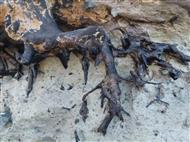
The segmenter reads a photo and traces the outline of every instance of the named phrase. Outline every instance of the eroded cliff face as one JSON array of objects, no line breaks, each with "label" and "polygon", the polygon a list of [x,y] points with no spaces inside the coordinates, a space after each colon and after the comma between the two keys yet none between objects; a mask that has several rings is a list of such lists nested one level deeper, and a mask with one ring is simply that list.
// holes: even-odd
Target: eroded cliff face
[{"label": "eroded cliff face", "polygon": [[[127,1],[119,2],[112,0],[108,1],[100,1],[96,2],[90,1],[75,1],[71,4],[63,8],[59,8],[57,10],[55,6],[55,15],[59,16],[62,20],[68,24],[68,25],[76,27],[84,25],[90,23],[88,24],[94,23],[103,25],[108,22],[112,21],[116,22],[118,20],[112,20],[115,19],[122,18],[129,21],[139,22],[146,23],[167,23],[173,20],[177,16],[181,15],[182,18],[184,16],[180,14],[183,14],[188,15],[183,11],[182,13],[182,9],[181,7],[186,4],[186,8],[183,9],[187,11],[188,11],[187,7],[189,7],[189,2],[185,2],[177,3],[179,2],[155,1],[150,2],[136,1]],[[60,4],[58,2],[57,7],[62,5]],[[63,4],[62,4],[63,7],[65,5]]]},{"label": "eroded cliff face", "polygon": [[[68,70],[64,70],[60,62],[55,58],[48,58],[40,64],[40,73],[38,77],[33,90],[29,98],[26,98],[25,92],[27,75],[24,75],[18,82],[10,77],[6,77],[1,80],[0,110],[3,112],[9,111],[8,115],[0,119],[0,141],[32,141],[36,142],[57,141],[75,141],[76,133],[81,141],[124,141],[126,140],[130,142],[135,141],[188,141],[188,134],[190,125],[190,121],[188,116],[189,108],[189,104],[190,68],[189,64],[186,66],[180,64],[168,56],[167,60],[174,66],[184,72],[181,78],[175,81],[167,77],[166,73],[158,67],[151,65],[148,78],[154,77],[153,82],[162,82],[161,91],[161,96],[163,100],[169,103],[169,106],[162,104],[156,103],[146,108],[146,105],[155,98],[155,95],[159,92],[156,86],[148,84],[138,90],[134,85],[121,83],[122,92],[126,94],[122,96],[122,106],[131,113],[131,117],[124,116],[124,122],[120,122],[116,117],[110,125],[106,136],[97,133],[97,127],[103,119],[105,115],[100,107],[99,94],[98,90],[88,98],[89,116],[85,124],[78,112],[81,106],[81,100],[83,93],[88,91],[101,81],[105,75],[104,64],[98,67],[90,66],[89,75],[89,80],[86,86],[83,85],[83,76],[80,63],[77,57],[72,55]],[[187,1],[174,2],[168,1],[156,1],[150,2],[125,0],[125,1],[106,0],[98,1],[94,0],[84,2],[83,0],[67,1],[57,1],[51,0],[47,2],[49,8],[53,8],[53,13],[61,29],[67,31],[90,25],[102,25],[109,32],[113,45],[118,48],[121,46],[120,37],[122,36],[121,32],[112,30],[118,27],[123,27],[130,33],[143,36],[145,32],[152,41],[178,44],[178,49],[190,56],[190,18],[188,14],[189,2]],[[133,69],[134,64],[129,57],[122,59],[116,59],[117,67],[118,72],[124,77],[128,75],[129,71]],[[0,24],[3,24],[4,14],[8,11],[0,2]],[[7,125],[10,120],[11,115],[12,125]],[[64,109],[74,106],[72,109]],[[11,109],[7,111],[7,106]],[[28,28],[27,23],[24,27]]]},{"label": "eroded cliff face", "polygon": [[[156,37],[155,41],[171,42],[171,39],[174,43],[175,38],[180,38],[182,34],[184,41],[189,42],[189,31],[190,33],[189,27],[190,19],[188,13],[189,2],[187,1],[180,2],[162,1],[157,0],[152,2],[140,1],[121,1],[121,2],[112,0],[114,1],[94,1],[96,2],[90,1],[85,2],[83,1],[74,1],[73,6],[69,5],[67,7],[61,8],[58,6],[53,9],[55,17],[59,20],[60,25],[65,29],[63,25],[72,29],[72,28],[83,27],[92,24],[103,25],[109,32],[118,27],[125,27],[128,31],[132,33],[141,34],[144,32],[148,32],[150,37],[154,39]],[[186,6],[184,9],[184,4]]]}]

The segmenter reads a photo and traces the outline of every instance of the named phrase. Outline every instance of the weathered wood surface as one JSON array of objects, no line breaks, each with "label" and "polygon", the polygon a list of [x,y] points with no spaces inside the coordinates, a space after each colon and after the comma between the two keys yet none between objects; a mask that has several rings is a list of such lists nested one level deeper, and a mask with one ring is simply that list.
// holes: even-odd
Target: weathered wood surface
[{"label": "weathered wood surface", "polygon": [[[45,4],[36,0],[23,3],[10,1],[10,5],[4,5],[0,0],[0,23],[5,29],[8,36],[6,40],[18,48],[24,48],[29,49],[28,45],[32,46],[35,51],[41,54],[49,52],[43,56],[54,56],[64,48],[69,47],[73,48],[83,36],[89,36],[95,34],[93,38],[97,35],[95,30],[100,29],[97,27],[92,28],[85,28],[86,27],[90,25],[95,25],[102,26],[104,30],[108,32],[111,38],[112,44],[116,47],[121,47],[120,37],[124,36],[117,30],[111,33],[111,30],[117,27],[124,27],[130,34],[147,38],[152,41],[168,43],[177,43],[179,49],[189,55],[190,40],[189,37],[190,30],[189,23],[189,16],[187,13],[188,1],[187,4],[175,2],[167,2],[154,1],[154,3],[149,3],[129,1],[118,2],[114,1],[108,1],[84,3],[82,0],[77,0],[72,3],[61,3],[56,1],[52,1]],[[13,121],[18,121],[27,118],[29,111],[33,112],[28,117],[38,117],[40,113],[45,114],[40,110],[45,110],[43,100],[44,99],[48,102],[57,115],[62,114],[59,110],[53,108],[60,107],[58,102],[62,99],[62,103],[67,104],[68,96],[63,97],[58,97],[60,93],[57,89],[62,82],[66,77],[66,73],[62,79],[63,72],[58,69],[47,74],[51,76],[55,74],[58,78],[56,77],[54,85],[47,85],[52,81],[43,82],[44,79],[41,75],[38,80],[40,83],[36,85],[29,99],[34,100],[26,104],[20,102],[18,97],[16,100],[8,100],[7,102],[13,114]],[[113,68],[113,62],[111,62],[112,70],[109,70],[108,63],[104,62],[107,68],[105,74],[107,75],[104,83],[99,87],[103,89],[107,88],[114,92],[112,97],[117,101],[123,98],[117,97],[121,90],[123,97],[124,89],[128,94],[131,88],[119,87],[115,78],[116,77],[108,75],[116,72]],[[115,114],[122,120],[126,121],[126,127],[130,126],[130,131],[133,129],[126,117],[123,118],[120,112],[122,109],[120,105],[113,107],[115,102],[109,99],[109,94],[104,90],[107,95],[108,101],[108,112],[103,122],[99,127],[98,131],[105,133],[108,125]],[[184,92],[179,94],[183,96],[188,93],[188,75],[175,83],[171,81],[173,85],[167,86],[168,82],[163,78],[157,74],[163,82],[163,88],[167,88],[163,92],[169,91],[170,95],[175,88],[180,88],[180,83],[183,84]],[[23,98],[20,93],[25,94],[24,88],[10,88],[10,83],[14,86],[18,86],[19,82],[11,82],[4,80],[3,93],[2,98],[6,98],[7,90],[12,98],[16,93],[22,100]],[[125,133],[130,132],[127,128],[122,137],[118,136],[122,131],[115,131],[109,127],[110,134],[104,138],[100,137],[101,140],[110,139],[115,139],[122,140]],[[147,122],[145,119],[150,113],[146,111],[144,107],[137,109],[138,103],[137,101],[135,109],[140,110],[144,114],[137,113],[129,107],[129,110],[132,115],[132,119],[136,117],[145,116],[143,120]],[[139,136],[139,131],[135,129],[136,134],[131,137],[127,134],[129,140],[138,140],[134,138],[138,136],[140,140],[146,140],[154,139],[150,136],[144,138],[145,133]],[[78,95],[70,97],[77,105],[77,110],[81,105],[81,96],[78,92],[82,92],[82,88],[77,90]],[[101,40],[94,42],[85,39],[78,45],[89,46],[95,44],[101,47]],[[29,63],[28,57],[33,56],[30,50],[25,54],[21,54],[21,63]],[[21,124],[19,123],[10,131],[10,135],[5,136],[5,131],[2,132],[3,140],[8,139],[12,135],[16,135],[13,130]],[[78,67],[76,64],[77,60],[74,58],[70,58],[71,62],[76,66],[69,65],[77,75],[78,73]],[[188,66],[184,66],[174,63],[171,64],[184,72],[189,72]],[[93,130],[89,128],[85,130],[87,138],[97,139],[92,134],[86,130]],[[119,72],[126,77],[131,74],[125,74],[126,69],[120,65]],[[83,71],[89,68],[85,58],[82,59]],[[91,109],[90,107],[87,122],[92,120],[96,116],[91,114]],[[127,65],[129,60],[119,59],[115,60],[119,60],[119,64]],[[93,95],[87,98],[90,106],[94,101]],[[153,86],[147,85],[150,87],[149,94],[156,94]],[[69,124],[75,121],[65,112],[65,118],[69,117]],[[70,140],[73,135],[66,132],[64,135]],[[47,94],[47,98],[40,96],[41,92]],[[91,88],[95,86],[93,81],[89,81]],[[145,98],[139,98],[141,102],[147,103]],[[45,91],[41,88],[43,83],[46,83]],[[36,112],[35,105],[39,105],[39,111]],[[80,111],[75,111],[72,114],[76,116]],[[167,137],[170,133],[159,136],[162,141],[161,136]],[[21,86],[27,83],[21,79]],[[71,32],[69,32],[80,28],[86,29]],[[72,131],[75,126],[72,123],[73,128],[65,127]],[[49,68],[57,68],[50,63]],[[185,134],[185,130],[183,130],[183,138],[186,139]],[[63,64],[67,67],[67,61],[64,60]],[[35,101],[37,96],[42,102]],[[89,80],[96,80],[100,75]],[[36,76],[34,72],[28,77]],[[81,78],[75,75],[73,79]],[[69,95],[73,94],[69,92],[63,92]],[[52,122],[51,118],[47,117],[48,121]],[[78,126],[84,126],[81,121]],[[40,118],[39,125],[43,124]],[[172,103],[170,109],[173,106],[178,107]],[[97,125],[92,127],[97,130]],[[110,58],[109,54],[105,54],[103,54]],[[57,97],[49,97],[53,94]],[[171,131],[173,125],[165,125],[171,127]],[[5,43],[3,39],[1,46]],[[52,98],[50,103],[48,97]],[[22,114],[16,112],[21,110]],[[104,32],[100,32],[104,37]],[[20,40],[22,44],[18,46]],[[87,40],[89,44],[84,44]],[[177,116],[182,116],[176,112]],[[131,120],[131,124],[136,122]],[[58,136],[60,141],[62,136]],[[60,118],[58,115],[55,120]],[[187,110],[185,106],[182,109]],[[100,109],[98,114],[102,113]],[[146,127],[147,132],[150,129]],[[71,79],[67,78],[70,83]],[[127,69],[131,67],[131,63]],[[101,72],[105,72],[102,68]],[[92,73],[96,74],[96,70]],[[187,105],[186,99],[184,103]],[[125,102],[124,109],[127,104]],[[185,119],[185,111],[183,117]],[[99,124],[99,120],[95,119]],[[53,128],[53,124],[49,126]],[[172,139],[172,136],[167,139]],[[75,82],[76,85],[80,83]],[[181,126],[175,125],[179,128]],[[113,126],[113,120],[111,124]],[[175,118],[173,121],[176,122]],[[103,119],[103,117],[98,119]]]}]

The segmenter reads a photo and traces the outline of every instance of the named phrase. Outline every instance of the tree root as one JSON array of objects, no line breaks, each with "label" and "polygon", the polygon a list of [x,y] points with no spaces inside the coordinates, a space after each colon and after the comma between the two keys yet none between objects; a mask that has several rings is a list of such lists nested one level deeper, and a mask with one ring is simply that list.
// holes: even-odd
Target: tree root
[{"label": "tree root", "polygon": [[177,45],[176,44],[158,43],[153,42],[141,37],[138,37],[134,35],[130,35],[125,31],[121,28],[118,29],[122,31],[123,35],[124,33],[124,38],[122,38],[122,44],[123,48],[119,49],[113,48],[113,53],[115,57],[124,57],[128,55],[130,55],[134,61],[136,65],[136,73],[135,73],[139,78],[143,79],[143,77],[147,74],[148,70],[148,66],[154,63],[155,64],[159,66],[168,71],[169,76],[175,80],[179,78],[181,75],[181,71],[177,69],[176,69],[169,63],[163,59],[163,55],[169,55],[179,60],[182,64],[187,65],[190,60],[190,56],[188,56],[183,53],[177,49]]},{"label": "tree root", "polygon": [[[27,97],[31,91],[34,81],[37,75],[37,69],[36,65],[42,60],[47,57],[52,53],[60,59],[64,67],[67,68],[69,59],[70,52],[78,53],[83,56],[81,62],[84,75],[84,80],[86,85],[88,78],[89,62],[90,58],[94,60],[97,66],[100,62],[104,62],[106,69],[106,75],[105,79],[89,92],[84,95],[82,100],[83,102],[80,111],[83,121],[87,119],[89,111],[87,107],[87,101],[86,97],[91,93],[97,89],[101,89],[101,107],[105,106],[104,105],[104,100],[107,99],[108,112],[106,116],[101,124],[98,128],[98,132],[105,134],[108,127],[112,119],[116,116],[123,122],[123,117],[122,112],[129,116],[131,115],[122,108],[120,100],[121,92],[119,85],[119,82],[124,81],[128,82],[129,81],[134,83],[137,87],[141,87],[145,84],[148,83],[156,85],[161,84],[142,80],[144,76],[148,70],[148,66],[155,63],[168,71],[171,78],[176,79],[180,76],[180,72],[174,68],[160,57],[165,53],[168,53],[177,58],[183,63],[185,64],[190,61],[190,57],[185,55],[177,50],[176,45],[172,45],[163,43],[156,43],[148,41],[144,39],[139,38],[135,38],[125,33],[125,38],[122,39],[123,49],[117,49],[112,46],[108,36],[103,29],[95,26],[94,26],[81,29],[70,32],[60,33],[56,39],[58,48],[53,48],[43,53],[39,53],[33,50],[31,46],[25,46],[23,54],[17,54],[17,58],[19,63],[29,65],[29,75],[28,80]],[[130,71],[131,76],[127,78],[123,78],[118,75],[114,61],[114,57],[124,57],[128,55],[131,55],[136,63],[136,72]]]},{"label": "tree root", "polygon": [[[15,59],[13,55],[12,55],[8,52],[2,47],[0,48],[2,48],[0,52],[0,76],[11,76],[18,80],[23,74],[22,71],[22,65],[18,63],[16,59]],[[11,64],[11,65],[15,67],[12,69],[9,68],[9,64]]]},{"label": "tree root", "polygon": [[[137,87],[141,87],[147,83],[158,85],[161,83],[155,83],[143,80],[144,75],[148,72],[148,66],[155,62],[155,63],[168,71],[169,76],[175,80],[180,77],[181,72],[173,67],[168,63],[162,59],[161,60],[161,55],[168,53],[175,57],[185,64],[190,61],[190,57],[185,55],[181,52],[177,50],[176,45],[167,44],[163,43],[156,43],[148,41],[147,40],[128,36],[125,35],[125,39],[122,39],[123,45],[123,49],[115,49],[114,47],[110,48],[108,44],[102,47],[101,51],[103,58],[104,63],[106,66],[106,78],[94,88],[90,91],[85,94],[82,99],[83,103],[81,110],[84,113],[79,113],[82,115],[84,122],[88,115],[87,100],[88,95],[97,89],[101,89],[101,107],[105,106],[104,105],[104,99],[107,98],[108,100],[108,113],[97,130],[105,135],[108,127],[110,123],[114,116],[117,116],[122,122],[123,120],[122,112],[130,116],[123,108],[121,105],[120,100],[121,91],[119,86],[119,82],[123,80],[126,81],[130,81],[134,82]],[[114,61],[114,57],[123,57],[129,55],[127,54],[131,55],[136,63],[136,72],[131,72],[131,77],[125,79],[119,76],[116,70]],[[167,104],[167,103],[160,100],[160,97],[156,97],[147,107],[155,101]]]},{"label": "tree root", "polygon": [[156,99],[154,99],[147,104],[146,107],[147,108],[151,105],[156,102],[164,105],[167,106],[170,104],[166,102],[161,100],[161,86],[159,86],[158,89],[158,93],[155,98]]},{"label": "tree root", "polygon": [[[47,57],[52,56],[58,57],[65,68],[68,67],[69,56],[71,52],[82,55],[81,63],[84,74],[84,82],[87,83],[88,77],[88,72],[90,64],[90,60],[94,60],[96,66],[103,62],[106,70],[106,78],[94,88],[83,96],[80,113],[84,122],[87,119],[89,111],[87,107],[87,96],[97,89],[101,89],[101,107],[104,107],[104,100],[107,99],[107,103],[108,109],[107,114],[100,126],[98,127],[98,131],[105,135],[108,127],[113,118],[116,116],[123,122],[123,113],[130,116],[123,108],[120,101],[121,93],[119,84],[121,81],[132,82],[138,87],[142,87],[144,84],[148,83],[156,85],[161,84],[159,83],[150,82],[144,80],[144,76],[147,74],[149,65],[154,63],[168,71],[169,76],[175,80],[180,77],[181,73],[180,71],[176,69],[162,58],[162,55],[169,54],[185,64],[190,61],[190,57],[185,55],[176,48],[176,44],[156,43],[140,37],[136,37],[127,33],[122,29],[120,29],[125,36],[121,39],[123,48],[119,49],[114,48],[110,41],[109,37],[105,30],[101,27],[96,26],[92,26],[68,32],[64,32],[59,29],[56,22],[52,16],[51,12],[47,7],[46,0],[34,1],[22,1],[13,2],[14,9],[10,9],[8,13],[4,16],[5,22],[5,29],[11,39],[22,42],[23,46],[17,48],[22,51],[17,53],[12,59],[14,59],[18,65],[27,65],[29,69],[27,97],[32,90],[34,81],[37,75],[37,66],[39,62]],[[114,61],[114,57],[124,57],[128,55],[131,56],[135,62],[136,67],[135,71],[130,71],[131,76],[127,78],[123,78],[118,75]],[[11,75],[19,71],[17,70],[13,72],[7,70],[6,61],[9,57],[3,58],[3,55],[8,55],[5,51],[0,56],[0,66],[3,70],[2,75]],[[20,12],[24,15],[17,17],[16,13]],[[30,25],[26,27],[27,21],[30,21]],[[1,46],[5,46],[2,43]],[[27,31],[22,31],[24,29]]]}]

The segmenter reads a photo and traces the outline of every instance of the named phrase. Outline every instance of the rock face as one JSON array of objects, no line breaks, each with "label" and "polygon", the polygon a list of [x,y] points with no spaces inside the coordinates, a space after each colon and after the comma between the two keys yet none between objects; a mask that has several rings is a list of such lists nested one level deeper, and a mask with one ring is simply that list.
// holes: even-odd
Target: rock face
[{"label": "rock face", "polygon": [[[89,113],[86,122],[84,123],[79,113],[82,101],[81,101],[83,94],[98,84],[105,76],[104,66],[102,65],[95,67],[91,65],[89,71],[89,79],[87,85],[83,85],[83,75],[80,63],[75,55],[72,55],[67,70],[63,68],[60,62],[57,58],[49,58],[40,63],[40,73],[35,82],[33,90],[28,99],[25,92],[27,75],[25,75],[18,81],[9,77],[4,77],[1,81],[0,110],[0,123],[3,127],[0,131],[0,141],[23,141],[42,142],[52,141],[75,141],[76,135],[80,141],[154,141],[188,141],[188,135],[190,123],[189,113],[190,77],[190,65],[185,66],[180,64],[168,56],[166,59],[174,66],[183,72],[182,77],[175,81],[168,77],[165,72],[158,67],[153,65],[149,69],[149,78],[153,78],[152,82],[163,82],[159,89],[158,86],[147,84],[142,88],[137,88],[131,84],[121,83],[122,93],[126,94],[121,97],[122,106],[131,114],[132,117],[124,116],[124,122],[120,122],[118,118],[114,118],[107,130],[107,134],[104,136],[97,132],[97,127],[106,115],[100,107],[100,96],[98,90],[88,97],[88,103]],[[187,11],[188,1],[179,2],[156,1],[149,3],[142,1],[135,2],[130,0],[122,1],[99,1],[93,0],[91,1],[74,1],[74,3],[62,3],[53,9],[55,17],[60,21],[59,25],[61,29],[68,30],[93,24],[102,25],[109,31],[119,26],[124,28],[129,32],[137,35],[141,35],[146,32],[152,41],[179,44],[178,49],[190,56],[190,18]],[[116,60],[118,72],[124,77],[129,75],[129,71],[134,69],[134,62],[129,57]],[[120,41],[121,33],[113,30],[110,35],[113,45],[119,48],[121,45]],[[8,125],[4,127],[5,118],[2,112],[7,112],[5,105],[10,108],[9,113],[11,116],[12,125]],[[162,103],[154,103],[147,108],[146,107],[149,102],[155,98],[159,91],[163,101],[169,103],[169,105]],[[53,1],[51,1],[50,7],[52,6]],[[0,24],[2,19],[0,14]]]}]

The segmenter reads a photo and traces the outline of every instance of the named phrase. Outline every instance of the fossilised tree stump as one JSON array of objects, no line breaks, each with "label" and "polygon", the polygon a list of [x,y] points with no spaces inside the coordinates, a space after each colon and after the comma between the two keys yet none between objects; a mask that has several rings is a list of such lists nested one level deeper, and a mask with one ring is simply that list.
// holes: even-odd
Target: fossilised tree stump
[{"label": "fossilised tree stump", "polygon": [[[6,64],[5,61],[10,57],[15,61],[18,66],[23,65],[29,66],[29,73],[27,95],[31,92],[34,79],[37,75],[37,66],[40,61],[49,56],[57,56],[61,61],[64,67],[67,68],[67,64],[69,60],[70,52],[79,53],[82,57],[81,61],[84,74],[85,85],[88,79],[88,71],[90,63],[90,59],[94,61],[96,65],[100,64],[102,61],[105,65],[106,73],[106,78],[92,90],[84,95],[82,106],[80,113],[83,117],[84,122],[87,117],[88,112],[86,96],[96,89],[101,89],[102,107],[104,106],[104,99],[108,99],[108,110],[107,115],[98,129],[98,131],[105,134],[111,120],[116,116],[121,120],[123,120],[122,112],[129,115],[123,108],[120,101],[121,92],[119,84],[122,81],[132,81],[138,86],[142,86],[146,83],[152,83],[143,80],[143,74],[145,74],[149,65],[154,62],[168,70],[169,74],[173,79],[177,79],[180,75],[179,71],[174,69],[171,65],[160,58],[163,53],[171,54],[185,63],[190,61],[190,57],[185,55],[176,49],[175,45],[160,43],[155,43],[140,37],[130,36],[128,32],[123,32],[122,45],[121,49],[118,49],[113,46],[110,40],[109,35],[105,29],[101,26],[88,26],[82,29],[77,28],[93,24],[101,25],[113,18],[110,14],[110,5],[102,8],[105,13],[100,13],[98,9],[92,9],[96,12],[90,10],[90,7],[84,7],[86,3],[83,1],[79,1],[64,3],[60,5],[59,1],[54,1],[52,6],[44,0],[27,0],[29,1],[20,0],[18,1],[5,1],[0,3],[0,7],[2,12],[0,16],[0,23],[7,35],[2,41],[1,47],[2,51],[0,62]],[[137,63],[137,68],[135,73],[131,72],[131,76],[128,78],[123,78],[117,73],[116,66],[114,62],[114,57],[123,57],[128,55],[131,55]],[[134,21],[150,23],[160,23],[167,22],[173,17],[169,16],[164,17],[166,20],[154,18],[148,21],[145,16],[140,18],[138,14],[132,18],[130,14],[123,16]],[[5,44],[4,46],[5,40],[11,40],[15,41],[9,43],[17,49],[15,57],[9,54],[6,50],[12,51]],[[57,26],[64,23],[78,29],[75,30],[64,32]],[[13,74],[5,66],[1,75]],[[54,15],[56,19],[54,18],[51,10],[54,5]],[[19,67],[14,73],[21,72]],[[74,10],[74,15],[70,15]],[[122,14],[116,14],[122,16]]]}]

